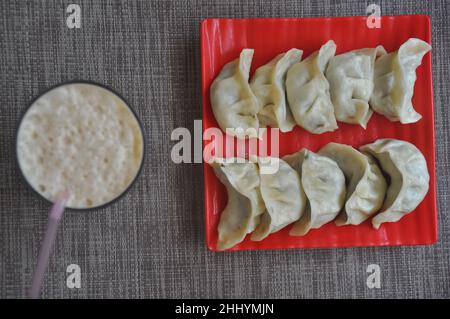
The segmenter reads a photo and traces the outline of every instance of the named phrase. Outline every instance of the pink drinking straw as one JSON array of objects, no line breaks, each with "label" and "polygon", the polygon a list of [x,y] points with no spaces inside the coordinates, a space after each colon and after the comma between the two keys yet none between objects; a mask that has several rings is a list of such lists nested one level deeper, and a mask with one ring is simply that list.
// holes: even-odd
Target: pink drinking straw
[{"label": "pink drinking straw", "polygon": [[66,203],[70,196],[69,191],[64,191],[58,195],[50,211],[49,218],[45,235],[40,251],[38,258],[37,264],[34,272],[33,277],[32,285],[29,291],[29,298],[34,299],[39,297],[40,292],[43,282],[45,272],[48,265],[52,247],[56,237],[57,231],[58,226],[63,214]]}]

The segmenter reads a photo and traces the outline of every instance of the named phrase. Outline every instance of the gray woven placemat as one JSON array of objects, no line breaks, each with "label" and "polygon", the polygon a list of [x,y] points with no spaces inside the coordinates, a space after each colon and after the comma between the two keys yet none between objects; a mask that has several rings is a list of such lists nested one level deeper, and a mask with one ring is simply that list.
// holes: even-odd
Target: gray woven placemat
[{"label": "gray woven placemat", "polygon": [[[239,252],[218,254],[207,251],[204,240],[203,177],[201,164],[175,165],[170,160],[170,134],[173,128],[181,126],[193,129],[193,120],[201,118],[199,24],[205,17],[290,17],[364,15],[367,4],[361,1],[182,1],[15,1],[0,1],[0,298],[25,297],[45,226],[48,204],[36,197],[21,180],[14,159],[14,138],[18,118],[30,99],[47,87],[68,79],[84,79],[97,81],[109,85],[125,96],[137,112],[144,124],[147,138],[147,158],[141,178],[124,199],[107,209],[92,213],[68,213],[63,220],[43,291],[43,297],[55,298],[216,297],[336,297],[389,297],[450,297],[449,150],[450,29],[447,15],[450,9],[447,1],[373,1],[381,5],[382,14],[390,15],[419,13],[431,15],[433,34],[433,59],[439,224],[439,240],[434,246]],[[81,29],[67,29],[65,22],[67,4],[76,2],[82,9]],[[381,266],[381,289],[369,289],[366,285],[366,267],[373,262]],[[81,268],[81,289],[69,289],[66,285],[66,266],[77,263]]]}]

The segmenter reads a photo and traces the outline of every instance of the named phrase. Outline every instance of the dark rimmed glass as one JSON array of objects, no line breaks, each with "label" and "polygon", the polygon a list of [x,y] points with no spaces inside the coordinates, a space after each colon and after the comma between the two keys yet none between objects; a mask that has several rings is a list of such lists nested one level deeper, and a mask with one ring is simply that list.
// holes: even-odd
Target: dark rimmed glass
[{"label": "dark rimmed glass", "polygon": [[124,197],[133,186],[138,178],[141,174],[145,158],[145,132],[142,123],[134,110],[125,98],[120,94],[109,86],[88,80],[69,80],[50,87],[46,89],[31,100],[31,101],[24,110],[19,119],[17,126],[15,138],[15,151],[16,163],[19,169],[21,177],[34,193],[52,205],[54,203],[45,197],[34,188],[27,179],[21,168],[18,155],[18,133],[23,120],[28,111],[34,104],[37,100],[49,92],[60,87],[71,84],[90,84],[105,89],[114,94],[124,102],[134,116],[139,126],[142,137],[142,156],[138,170],[133,180],[123,192],[110,201],[99,206],[83,208],[78,208],[66,207],[66,210],[73,211],[96,211],[108,207]]}]

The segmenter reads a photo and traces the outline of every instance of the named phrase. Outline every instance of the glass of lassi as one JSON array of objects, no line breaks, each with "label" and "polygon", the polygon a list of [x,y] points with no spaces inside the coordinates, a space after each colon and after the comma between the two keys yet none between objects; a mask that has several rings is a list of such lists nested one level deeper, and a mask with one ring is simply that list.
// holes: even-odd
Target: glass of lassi
[{"label": "glass of lassi", "polygon": [[124,99],[110,89],[96,83],[82,82],[71,82],[56,86],[47,91],[34,100],[26,111],[20,123],[17,135],[17,158],[21,172],[29,185],[40,195],[53,203],[58,193],[67,190],[70,194],[66,207],[74,209],[90,209],[103,207],[113,202],[126,192],[134,182],[140,171],[144,156],[143,129],[136,115]]},{"label": "glass of lassi", "polygon": [[102,208],[116,201],[130,188],[140,173],[144,157],[144,136],[142,127],[135,113],[120,95],[100,84],[82,81],[76,81],[58,85],[48,90],[35,99],[26,110],[20,122],[17,134],[16,148],[18,165],[25,180],[36,193],[53,204],[50,213],[46,232],[42,244],[29,293],[30,298],[38,298],[56,234],[59,222],[65,208],[82,211]]}]

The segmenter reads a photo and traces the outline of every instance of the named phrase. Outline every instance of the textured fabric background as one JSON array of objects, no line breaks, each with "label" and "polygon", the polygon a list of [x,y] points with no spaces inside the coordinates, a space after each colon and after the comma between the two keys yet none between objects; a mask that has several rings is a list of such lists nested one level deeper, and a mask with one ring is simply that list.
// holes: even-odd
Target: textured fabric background
[{"label": "textured fabric background", "polygon": [[[302,1],[298,0],[280,1],[93,1],[71,0],[49,1],[2,1],[0,8],[0,298],[25,297],[46,223],[48,204],[35,196],[19,177],[14,158],[14,137],[19,117],[29,101],[44,89],[59,82],[72,79],[94,80],[113,87],[127,98],[144,123],[147,139],[147,158],[141,178],[125,198],[107,209],[90,213],[68,213],[62,223],[43,289],[43,296],[49,298],[126,298],[149,297],[197,298],[204,297],[255,297],[386,298],[450,297],[450,185],[449,149],[450,29],[448,22],[449,1]],[[170,161],[170,134],[173,128],[181,126],[193,129],[193,120],[201,118],[199,24],[205,17],[291,17],[364,15],[367,4],[373,2],[380,3],[383,15],[423,13],[431,16],[433,32],[433,69],[435,100],[439,226],[439,241],[431,247],[399,247],[210,253],[205,249],[202,164],[176,165]],[[67,29],[65,22],[65,11],[68,3],[76,3],[82,6],[82,29]],[[366,288],[366,266],[372,263],[380,264],[382,272],[382,289]],[[66,285],[66,267],[73,263],[80,265],[82,272],[82,288],[69,290]]]}]

